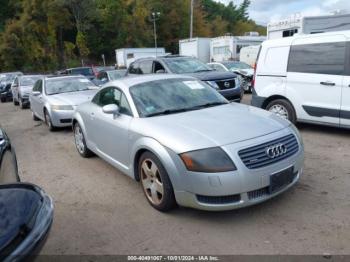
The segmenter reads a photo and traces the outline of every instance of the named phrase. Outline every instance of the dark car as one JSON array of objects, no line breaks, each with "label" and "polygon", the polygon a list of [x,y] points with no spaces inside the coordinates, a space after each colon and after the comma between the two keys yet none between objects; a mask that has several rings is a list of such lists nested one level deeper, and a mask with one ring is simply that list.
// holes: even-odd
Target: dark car
[{"label": "dark car", "polygon": [[35,185],[27,183],[21,183],[18,174],[16,155],[8,137],[0,127],[0,261],[21,261],[38,254],[48,235],[53,219],[53,205],[52,200],[42,189]]},{"label": "dark car", "polygon": [[0,76],[0,101],[3,103],[8,101],[12,101],[12,93],[11,86],[16,77],[24,74],[21,72],[11,72],[7,73],[1,73]]},{"label": "dark car", "polygon": [[130,65],[127,72],[127,75],[134,75],[158,73],[168,73],[188,75],[196,78],[205,82],[215,89],[227,99],[233,101],[240,102],[242,95],[240,84],[237,75],[231,72],[219,72],[212,69],[204,63],[197,59],[192,57],[180,56],[162,56],[155,58],[145,58],[137,60]]},{"label": "dark car", "polygon": [[77,67],[75,68],[70,68],[65,70],[61,72],[61,74],[74,75],[82,75],[88,78],[89,80],[93,80],[95,77],[95,75],[92,67]]}]

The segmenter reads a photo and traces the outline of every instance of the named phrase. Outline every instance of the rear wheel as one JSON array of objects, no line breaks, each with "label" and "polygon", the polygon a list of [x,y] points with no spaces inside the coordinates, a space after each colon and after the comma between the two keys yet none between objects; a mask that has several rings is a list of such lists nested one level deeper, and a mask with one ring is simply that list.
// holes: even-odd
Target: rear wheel
[{"label": "rear wheel", "polygon": [[266,109],[267,110],[285,119],[288,119],[290,122],[295,123],[296,123],[296,114],[294,109],[291,103],[288,101],[284,99],[279,99],[271,101],[267,106]]},{"label": "rear wheel", "polygon": [[159,159],[153,154],[149,152],[144,152],[139,161],[138,170],[141,183],[144,193],[149,203],[156,209],[160,211],[164,212],[168,211],[172,209],[176,206],[176,202],[172,185],[168,175],[165,169]]},{"label": "rear wheel", "polygon": [[50,115],[46,109],[44,112],[45,118],[45,122],[49,128],[50,131],[53,131],[57,129],[55,128],[57,127],[53,126],[52,121]]},{"label": "rear wheel", "polygon": [[82,130],[79,124],[80,123],[75,123],[73,128],[74,132],[75,144],[78,152],[82,157],[87,158],[93,156],[93,153],[87,148],[85,138]]}]

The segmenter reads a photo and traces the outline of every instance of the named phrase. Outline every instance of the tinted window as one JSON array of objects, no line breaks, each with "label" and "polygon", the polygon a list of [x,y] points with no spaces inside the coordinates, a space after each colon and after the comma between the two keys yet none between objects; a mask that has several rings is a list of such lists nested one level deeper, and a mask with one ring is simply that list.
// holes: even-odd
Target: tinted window
[{"label": "tinted window", "polygon": [[92,101],[93,102],[102,107],[106,105],[113,104],[117,105],[119,108],[121,114],[132,115],[130,107],[127,100],[125,96],[120,90],[113,87],[109,87],[102,90],[96,95]]},{"label": "tinted window", "polygon": [[129,70],[128,70],[130,74],[139,74],[139,70],[140,71],[138,67],[138,63],[132,63],[129,68]]},{"label": "tinted window", "polygon": [[296,72],[307,73],[322,74],[339,75],[343,75],[344,73],[346,42],[340,42],[338,43],[308,44],[309,45],[296,45],[291,47],[288,66],[288,72]]},{"label": "tinted window", "polygon": [[42,80],[38,80],[38,82],[37,80],[33,88],[33,91],[38,91],[42,93]]},{"label": "tinted window", "polygon": [[140,74],[151,74],[152,72],[152,67],[153,63],[150,59],[149,61],[144,61],[140,62],[139,68],[140,70]]}]

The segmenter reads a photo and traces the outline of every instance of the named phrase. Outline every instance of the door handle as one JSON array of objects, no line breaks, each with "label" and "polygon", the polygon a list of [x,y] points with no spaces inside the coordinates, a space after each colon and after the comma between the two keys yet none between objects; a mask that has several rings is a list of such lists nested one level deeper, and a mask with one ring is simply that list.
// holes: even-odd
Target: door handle
[{"label": "door handle", "polygon": [[335,86],[335,83],[331,82],[320,82],[321,85],[330,86]]}]

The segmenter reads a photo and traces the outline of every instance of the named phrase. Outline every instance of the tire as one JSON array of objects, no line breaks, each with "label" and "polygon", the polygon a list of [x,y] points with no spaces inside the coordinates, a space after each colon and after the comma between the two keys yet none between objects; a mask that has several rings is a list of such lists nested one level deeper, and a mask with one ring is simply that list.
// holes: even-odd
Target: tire
[{"label": "tire", "polygon": [[55,128],[57,127],[53,126],[50,115],[49,114],[47,110],[45,108],[44,112],[45,122],[47,125],[49,129],[49,131],[54,131],[57,129]]},{"label": "tire", "polygon": [[13,103],[16,107],[17,105],[18,107],[19,103],[13,96]]},{"label": "tire", "polygon": [[150,205],[156,209],[162,212],[167,212],[176,207],[176,202],[172,185],[167,172],[160,161],[153,153],[149,152],[144,152],[141,156],[139,160],[138,167],[138,172],[140,179],[142,188],[146,198]]},{"label": "tire", "polygon": [[267,110],[276,114],[282,117],[283,118],[287,119],[294,124],[296,123],[296,114],[294,108],[290,102],[284,99],[279,99],[271,101],[267,106],[266,109]]},{"label": "tire", "polygon": [[33,111],[32,112],[32,119],[35,121],[39,121],[40,119],[35,115]]},{"label": "tire", "polygon": [[87,148],[89,147],[87,147],[84,135],[80,126],[79,123],[75,123],[73,128],[75,144],[76,148],[78,152],[82,157],[87,158],[91,157],[94,155],[92,151]]},{"label": "tire", "polygon": [[6,102],[6,98],[2,97],[0,99],[1,103],[5,103]]},{"label": "tire", "polygon": [[19,105],[21,109],[25,109],[27,107],[25,106],[27,105],[23,104],[23,100],[20,96],[19,98]]}]

